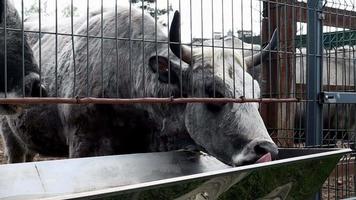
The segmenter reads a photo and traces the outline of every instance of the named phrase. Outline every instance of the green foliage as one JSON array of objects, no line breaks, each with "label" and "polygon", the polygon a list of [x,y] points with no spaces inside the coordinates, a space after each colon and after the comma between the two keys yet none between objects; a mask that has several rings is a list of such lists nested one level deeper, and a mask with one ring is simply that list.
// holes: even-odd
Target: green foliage
[{"label": "green foliage", "polygon": [[[157,8],[156,10],[155,0],[130,0],[131,2],[132,3],[139,8],[146,10],[148,14],[149,13],[154,19],[157,15],[157,19],[158,19],[162,16],[166,15],[168,12],[169,11],[173,11],[173,9],[171,5],[168,6],[168,8]],[[167,24],[163,23],[164,26],[167,26],[165,25]]]},{"label": "green foliage", "polygon": [[[33,2],[30,7],[25,9],[24,12],[25,16],[30,16],[34,14],[39,14],[40,9],[39,8],[39,0],[33,0]],[[49,15],[48,14],[47,10],[48,6],[47,7],[48,1],[46,0],[44,1],[41,1],[42,5],[41,6],[41,14]]]},{"label": "green foliage", "polygon": [[[65,7],[62,11],[62,16],[65,17],[71,17],[72,15],[71,5],[69,5]],[[73,17],[75,17],[79,16],[78,9],[77,7],[73,7]]]},{"label": "green foliage", "polygon": [[[28,17],[39,14],[39,0],[33,0],[31,5],[27,8],[24,9],[25,18]],[[41,15],[50,15],[50,13],[48,11],[48,0],[41,0]],[[71,17],[71,5],[67,5],[69,6],[64,7],[62,11],[62,16],[65,17]],[[74,6],[73,9],[73,16],[79,16],[79,12],[78,8]]]}]

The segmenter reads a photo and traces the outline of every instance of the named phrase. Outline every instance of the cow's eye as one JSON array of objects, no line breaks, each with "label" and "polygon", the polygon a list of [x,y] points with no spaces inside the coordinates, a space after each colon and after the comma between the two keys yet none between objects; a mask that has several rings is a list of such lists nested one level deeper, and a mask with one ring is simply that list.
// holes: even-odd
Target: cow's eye
[{"label": "cow's eye", "polygon": [[[225,98],[225,96],[219,91],[217,90],[213,91],[215,90],[211,87],[207,87],[206,89],[206,93],[209,98]],[[221,110],[226,103],[208,103],[207,106],[208,110],[212,111],[213,112],[217,112]]]}]

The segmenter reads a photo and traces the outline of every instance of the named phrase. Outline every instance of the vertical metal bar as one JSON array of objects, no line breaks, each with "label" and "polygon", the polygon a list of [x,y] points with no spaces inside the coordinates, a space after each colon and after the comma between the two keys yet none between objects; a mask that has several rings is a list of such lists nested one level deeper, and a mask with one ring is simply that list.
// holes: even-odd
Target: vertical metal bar
[{"label": "vertical metal bar", "polygon": [[[212,16],[211,21],[212,19],[212,60],[213,70],[213,74],[215,74],[215,44],[214,31],[215,33],[214,28],[215,30],[214,25],[214,0],[211,0],[212,11],[211,9]],[[216,87],[215,76],[213,76],[213,96],[215,99],[216,95]]]},{"label": "vertical metal bar", "polygon": [[[250,20],[251,26],[251,51],[252,63],[254,63],[254,41],[253,37],[254,33],[252,32],[254,32],[253,25],[253,2],[254,1],[250,0],[250,8],[251,16]],[[255,98],[255,91],[254,80],[252,80],[252,98]],[[253,67],[252,70],[252,74],[255,74],[255,67]]]},{"label": "vertical metal bar", "polygon": [[88,97],[90,96],[89,87],[89,17],[90,7],[90,3],[89,1],[91,0],[87,0],[87,14],[86,18],[87,17],[86,21],[87,21],[86,41],[87,45],[86,46],[86,55],[87,53],[86,60],[87,58],[86,63],[86,92]]},{"label": "vertical metal bar", "polygon": [[104,19],[103,11],[104,13],[103,4],[103,0],[101,0],[101,11],[100,9],[101,15],[101,40],[100,38],[101,46],[101,52],[100,56],[101,62],[101,83],[102,87],[101,96],[104,97],[105,97],[104,88],[104,38],[103,40],[104,34]]},{"label": "vertical metal bar", "polygon": [[[39,33],[38,37],[39,37],[38,43],[39,49],[39,72],[40,86],[42,83],[42,72],[41,74],[42,70],[42,43],[41,39],[42,35],[41,24],[41,14],[42,16],[41,7],[41,0],[39,0],[38,4],[39,8]],[[40,88],[40,97],[42,97],[42,91]]]},{"label": "vertical metal bar", "polygon": [[[291,58],[292,56],[291,73],[291,79],[292,79],[291,83],[292,85],[290,93],[290,94],[287,95],[290,96],[294,98],[296,98],[296,91],[297,93],[296,84],[296,40],[294,39],[292,42],[292,52]],[[294,115],[289,115],[290,124],[289,127],[291,127],[293,132],[293,142],[294,142],[296,138],[296,134],[298,134],[295,129],[296,126],[295,121],[294,119],[297,114],[297,104],[299,103],[293,103],[291,107],[291,108],[294,112]],[[295,38],[296,36],[297,32],[296,31],[297,24],[296,19],[296,10],[295,3],[297,2],[292,2],[291,8],[292,10],[292,20],[293,24],[292,27],[292,31],[294,35]]]},{"label": "vertical metal bar", "polygon": [[[285,72],[280,72],[285,75],[285,81],[284,79],[282,84],[286,84],[287,85],[285,88],[285,94],[283,95],[283,88],[281,85],[281,95],[286,97],[289,97],[289,63],[290,61],[288,53],[291,53],[289,52],[288,51],[288,46],[290,43],[287,36],[289,31],[287,32],[288,27],[287,20],[287,15],[290,20],[290,13],[287,14],[287,5],[289,4],[284,4],[282,14],[283,12],[284,21],[284,49],[284,59],[281,61],[285,63]],[[282,111],[280,112],[283,112],[283,108]],[[282,48],[283,50],[283,47],[281,47]],[[287,123],[289,122],[284,122]],[[294,23],[293,21],[292,23]],[[283,105],[282,103],[281,105]],[[289,139],[288,137],[287,139]],[[281,39],[282,41],[282,38]]]},{"label": "vertical metal bar", "polygon": [[[232,44],[233,62],[233,80],[233,98],[236,98],[236,81],[235,72],[236,68],[235,59],[235,38],[234,34],[235,30],[234,23],[234,1],[232,0],[231,3],[232,11],[231,9],[232,16],[231,14],[232,22],[232,37],[231,35]],[[251,27],[253,27],[252,22],[252,16],[251,19]],[[255,90],[254,89],[254,87],[252,84],[252,90]],[[251,43],[252,47],[253,45],[253,40]],[[251,8],[252,6],[252,0],[251,1]],[[251,14],[252,12],[252,7],[251,9]],[[254,91],[253,92],[254,95]],[[252,54],[253,56],[253,53]]]},{"label": "vertical metal bar", "polygon": [[242,44],[241,48],[242,54],[242,63],[243,73],[244,71],[243,76],[243,92],[242,96],[246,97],[245,96],[246,92],[245,88],[246,84],[245,85],[246,81],[245,83],[246,80],[245,75],[246,66],[245,68],[245,58],[244,41],[244,12],[243,12],[244,10],[243,1],[241,0],[241,24],[242,40]]},{"label": "vertical metal bar", "polygon": [[119,98],[119,66],[119,53],[118,34],[118,0],[115,0],[115,40],[116,58],[116,97]]},{"label": "vertical metal bar", "polygon": [[[223,84],[225,88],[226,85],[225,72],[225,41],[223,37],[222,40],[222,56],[224,59],[222,59],[223,63]],[[222,8],[221,7],[222,17],[222,36],[224,36],[225,32],[225,27],[224,22],[225,24],[224,15],[224,0],[221,0],[221,4]]]},{"label": "vertical metal bar", "polygon": [[[272,71],[272,54],[271,49],[267,49],[269,50],[268,68],[268,75],[269,91],[269,97],[272,98],[272,75],[271,77]],[[267,9],[268,23],[268,38],[271,34],[271,23],[274,23],[270,21],[272,20],[271,14],[272,16],[271,9],[271,3],[272,2],[268,1]],[[264,50],[261,47],[262,51]]]},{"label": "vertical metal bar", "polygon": [[[189,5],[190,3],[190,11],[189,9],[190,15],[190,36],[191,46],[190,45],[191,52],[190,50],[191,54],[191,58],[193,58],[193,29],[192,16],[193,12],[192,5],[192,0],[190,0]],[[191,96],[194,96],[194,85],[193,76],[191,76],[191,81],[190,79],[191,85]],[[189,63],[190,65],[193,63]]]},{"label": "vertical metal bar", "polygon": [[[155,1],[155,28],[156,34],[155,41],[156,43],[157,44],[157,21],[158,17],[157,8],[157,1]],[[180,68],[180,80],[183,80],[182,61],[182,59],[178,59],[181,61],[179,62]],[[180,51],[180,55],[183,55],[182,50],[182,40],[180,37],[179,41]],[[183,97],[183,86],[184,85],[180,84],[180,97]],[[182,13],[182,9],[181,0],[179,0],[179,13]],[[182,35],[182,31],[180,27],[179,31],[180,30],[179,36],[181,37]],[[179,20],[180,22],[179,26],[181,27],[183,21]],[[156,49],[156,53],[157,51],[157,47]]]},{"label": "vertical metal bar", "polygon": [[[282,68],[280,60],[282,58],[283,60],[283,46],[284,45],[280,44],[280,40],[282,40],[283,28],[286,28],[282,26],[283,16],[283,5],[277,0],[275,3],[275,12],[276,16],[275,21],[277,29],[281,33],[278,39],[279,48],[277,53],[276,68],[277,70],[275,76],[276,74],[276,82],[277,90],[274,91],[274,95],[278,98],[282,98],[282,94],[283,92],[281,88],[282,72]],[[276,104],[277,117],[276,121],[277,123],[276,130],[278,139],[281,141],[281,146],[284,147],[288,147],[287,144],[287,135],[283,133],[286,130],[279,130],[279,127],[283,127],[283,108],[282,103],[277,103],[279,104]],[[271,76],[273,76],[272,73]]]},{"label": "vertical metal bar", "polygon": [[[273,91],[273,95],[278,98],[282,98],[281,93],[281,72],[282,70],[280,64],[280,60],[281,56],[283,53],[283,47],[280,43],[281,36],[280,35],[277,39],[279,47],[277,51],[276,62],[275,60],[276,65],[276,69],[275,74],[271,73],[270,76],[276,76],[271,78],[272,80],[276,77],[276,81],[275,85],[276,89]],[[282,7],[278,1],[274,1],[275,15],[275,21],[276,29],[280,31],[281,35],[283,30],[282,31],[283,26],[281,26],[281,21],[280,17],[282,12]],[[281,104],[276,104],[277,115],[282,113],[278,111],[282,110]],[[282,116],[278,116],[276,120],[277,121],[277,126],[279,126],[280,125],[278,121],[282,119]],[[279,138],[280,134],[280,130],[277,130],[278,136]],[[282,138],[283,141],[286,138]],[[271,31],[273,32],[273,28]],[[285,143],[283,144],[282,142],[283,146]]]},{"label": "vertical metal bar", "polygon": [[[356,66],[356,51],[354,46],[352,46],[352,54],[353,62],[353,66]],[[354,76],[353,80],[354,78],[352,85],[353,83],[355,93],[356,91],[356,67],[354,67],[353,70],[353,78]]]},{"label": "vertical metal bar", "polygon": [[58,71],[58,0],[55,0],[55,96],[58,97],[58,75],[57,77]]},{"label": "vertical metal bar", "polygon": [[[142,6],[141,4],[142,9],[142,13],[141,17],[142,23],[141,21],[142,37],[142,69],[143,73],[142,82],[142,97],[145,97],[145,64],[145,37],[144,16],[145,12],[144,11],[145,6],[144,5],[144,1],[142,1]],[[168,79],[169,79],[168,81],[170,84],[170,67],[168,67],[169,72],[168,75],[169,76]],[[169,21],[167,24],[168,28],[169,26]],[[171,61],[167,62],[170,63],[170,62]],[[169,31],[168,34],[169,36]],[[169,60],[169,55],[168,58]],[[168,13],[168,10],[167,11]],[[169,53],[169,50],[168,51]]]},{"label": "vertical metal bar", "polygon": [[343,91],[347,90],[346,89],[346,67],[345,54],[346,56],[345,49],[346,51],[345,47],[346,43],[345,42],[346,38],[345,37],[345,25],[346,27],[345,21],[345,17],[346,16],[342,15],[342,39],[343,37],[342,42],[342,84],[344,87],[343,86]]},{"label": "vertical metal bar", "polygon": [[[322,85],[322,54],[323,42],[322,38],[323,28],[322,18],[323,0],[308,0],[307,4],[308,8],[308,15],[307,36],[308,40],[307,51],[307,68],[308,72],[307,81],[307,95],[308,101],[307,105],[306,126],[306,145],[308,146],[321,145],[322,127],[322,104],[319,104],[318,100]],[[321,199],[320,193],[315,195],[315,199]]]},{"label": "vertical metal bar", "polygon": [[7,96],[7,64],[8,64],[7,61],[7,1],[5,0],[4,3],[4,26],[3,24],[4,28],[4,60],[4,91],[5,99]]},{"label": "vertical metal bar", "polygon": [[308,146],[321,144],[322,114],[322,105],[318,103],[318,96],[321,91],[322,67],[322,22],[321,18],[322,4],[323,0],[308,0],[308,28],[307,32],[308,38],[307,55],[308,53],[307,60],[308,73],[307,80],[307,97],[309,101],[307,107],[306,127],[307,133],[307,139],[306,143]]},{"label": "vertical metal bar", "polygon": [[[262,13],[262,14],[259,15],[259,19],[260,33],[260,48],[259,50],[262,55],[262,46],[263,36],[262,32],[263,28],[263,4],[262,1],[259,1],[259,13]],[[264,73],[263,60],[261,55],[260,62],[260,80],[261,78],[260,84],[261,88],[260,93],[260,97],[263,97],[265,90],[265,89],[262,79],[263,81],[263,75],[265,72]],[[261,103],[260,108],[260,110],[263,117],[264,110]]]},{"label": "vertical metal bar", "polygon": [[[155,38],[154,39],[155,48],[156,64],[157,68],[156,70],[158,73],[159,69],[158,52],[158,41],[157,30],[158,32],[157,25],[157,13],[156,0],[155,2],[154,23],[155,30],[154,35]],[[160,76],[157,76],[157,80],[159,77]],[[131,53],[130,57],[131,59],[131,55],[132,55]],[[181,63],[181,60],[180,58],[180,62]],[[179,54],[182,55],[182,53]],[[182,65],[180,64],[180,66]],[[130,9],[131,11],[131,8]],[[180,12],[180,9],[179,10]]]},{"label": "vertical metal bar", "polygon": [[[340,44],[339,43],[340,41],[338,39],[338,33],[336,33],[336,40],[334,49],[335,57],[335,61],[334,59],[335,63],[334,62],[335,66],[335,90],[337,91],[339,90],[338,83],[338,62],[337,64],[338,60],[337,49]],[[335,14],[335,23],[336,27],[339,27],[339,14],[337,11]],[[338,28],[335,28],[335,32],[338,32]],[[339,191],[336,191],[336,195],[337,193]],[[337,108],[337,105],[336,106]],[[337,121],[336,122],[337,124]]]},{"label": "vertical metal bar", "polygon": [[[286,5],[285,3],[281,9],[281,15],[279,19],[278,17],[279,23],[278,23],[283,29],[285,29],[280,32],[284,31],[284,37],[280,36],[280,40],[284,40],[284,48],[281,44],[281,48],[283,53],[281,55],[282,59],[279,66],[285,64],[284,69],[282,68],[279,76],[285,76],[285,79],[281,77],[279,81],[280,92],[281,98],[284,97],[289,97],[288,94],[288,85],[289,85],[288,81],[289,75],[288,70],[289,72],[289,67],[288,48],[289,42],[287,38],[287,30],[288,26],[286,22],[287,22],[287,14],[289,19],[290,16],[287,13],[287,3]],[[288,104],[280,103],[280,123],[281,127],[286,130],[282,130],[282,135],[286,136],[285,137],[285,143],[288,147],[290,143],[288,142],[292,139],[288,133],[290,127],[286,124],[288,124],[288,117],[285,117],[289,106],[286,105]],[[286,84],[285,91],[282,90],[284,89],[282,85]],[[284,94],[282,93],[285,92]]]},{"label": "vertical metal bar", "polygon": [[[262,46],[263,36],[262,32],[263,28],[263,15],[264,17],[263,5],[262,1],[257,1],[260,3],[258,4],[259,10],[258,8],[260,14],[259,17],[260,36],[260,47],[258,51],[261,51],[258,53],[262,53]],[[258,98],[263,97],[265,90],[265,88],[263,82],[264,82],[263,79],[264,69],[263,65],[264,65],[262,61],[263,61],[262,56],[260,58],[260,76],[259,74],[260,82],[260,88],[261,86],[260,92],[260,96],[255,98]],[[263,104],[260,103],[259,106],[259,110],[264,121],[265,122],[264,116],[265,117],[267,112],[265,108],[264,109]],[[266,125],[267,127],[267,124]]]},{"label": "vertical metal bar", "polygon": [[73,0],[71,0],[71,39],[72,47],[73,63],[73,70],[74,74],[73,81],[73,97],[77,96],[76,95],[76,64],[76,58],[75,49],[74,32],[74,11]]},{"label": "vertical metal bar", "polygon": [[[293,98],[294,97],[295,99],[296,95],[296,90],[297,92],[296,85],[296,40],[295,38],[292,42],[292,46],[293,50],[292,55],[292,64],[291,68],[292,72],[292,80],[293,80],[291,84],[292,84],[293,88],[291,92]],[[296,29],[297,27],[296,16],[296,8],[295,6],[296,2],[293,2],[292,5],[292,19],[293,23],[292,27],[292,31],[295,35],[295,37],[297,33]],[[297,108],[293,109],[296,110],[296,109]],[[293,117],[292,115],[291,117]],[[295,105],[296,107],[296,104]]]},{"label": "vertical metal bar", "polygon": [[[130,1],[129,6],[129,28],[128,26],[129,32],[129,64],[129,97],[132,97],[132,90],[133,86],[132,81],[132,1]],[[157,57],[157,52],[156,55]]]},{"label": "vertical metal bar", "polygon": [[201,20],[200,25],[201,23],[201,32],[202,44],[201,48],[202,60],[202,69],[201,67],[202,75],[203,82],[202,89],[202,94],[204,94],[205,86],[206,82],[205,82],[204,65],[205,67],[204,56],[204,28],[203,17],[204,19],[203,13],[204,15],[203,9],[204,11],[203,6],[203,0],[201,0],[200,3]]},{"label": "vertical metal bar", "polygon": [[25,97],[26,96],[25,91],[25,40],[24,23],[24,0],[21,0],[21,14],[22,30],[22,78],[23,82],[22,85],[22,89],[23,97]]},{"label": "vertical metal bar", "polygon": [[170,56],[170,33],[169,35],[170,31],[170,16],[169,18],[170,12],[170,5],[169,0],[167,0],[167,31],[168,39],[167,43],[168,45],[167,44],[168,59],[169,63],[168,61],[168,84],[171,84],[171,73]]},{"label": "vertical metal bar", "polygon": [[118,30],[117,7],[117,0],[115,0],[115,46],[116,68],[116,97],[119,98],[119,53],[118,34]]}]

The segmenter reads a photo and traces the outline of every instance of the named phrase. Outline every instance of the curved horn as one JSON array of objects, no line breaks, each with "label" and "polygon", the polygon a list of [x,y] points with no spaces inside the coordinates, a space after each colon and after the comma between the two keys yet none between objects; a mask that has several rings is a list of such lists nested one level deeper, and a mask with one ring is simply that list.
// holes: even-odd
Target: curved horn
[{"label": "curved horn", "polygon": [[181,29],[180,24],[180,13],[177,11],[176,11],[173,18],[170,31],[170,47],[172,51],[177,57],[181,59],[185,62],[189,64],[190,64],[192,60],[191,53],[191,49],[185,46],[181,45],[178,45],[181,43],[180,34]]},{"label": "curved horn", "polygon": [[251,67],[261,64],[261,60],[265,58],[268,54],[271,51],[269,50],[274,50],[277,46],[277,42],[278,34],[277,29],[276,29],[273,34],[267,46],[260,52],[251,56],[245,58],[245,62],[248,68]]}]

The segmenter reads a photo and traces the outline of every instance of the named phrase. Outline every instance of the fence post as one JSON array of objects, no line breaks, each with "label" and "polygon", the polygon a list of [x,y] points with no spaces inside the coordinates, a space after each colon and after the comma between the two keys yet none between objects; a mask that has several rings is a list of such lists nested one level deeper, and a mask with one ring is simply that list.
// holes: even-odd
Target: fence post
[{"label": "fence post", "polygon": [[[307,102],[306,125],[306,146],[314,146],[321,145],[322,139],[322,111],[323,107],[319,100],[319,96],[321,92],[322,84],[322,71],[323,39],[322,41],[323,33],[323,23],[322,25],[323,15],[322,11],[323,7],[323,0],[308,0],[307,4],[308,8],[307,41],[308,41],[307,48],[307,100],[310,100]],[[315,195],[315,199],[321,199],[320,193]]]},{"label": "fence post", "polygon": [[307,104],[306,131],[306,145],[311,146],[320,145],[322,137],[322,104],[319,103],[319,94],[321,93],[322,81],[322,56],[323,52],[322,29],[322,21],[323,17],[322,12],[322,4],[323,0],[308,0],[308,15],[307,36],[308,40],[307,51],[307,99],[309,100]]}]

